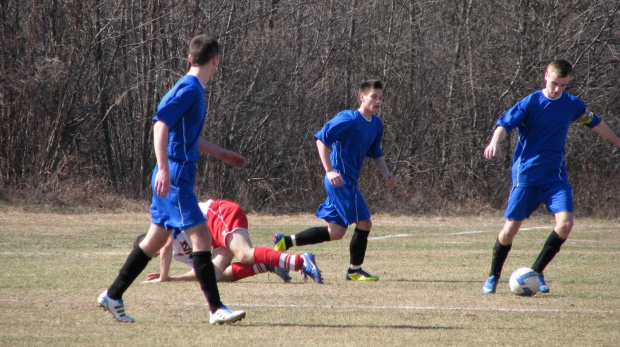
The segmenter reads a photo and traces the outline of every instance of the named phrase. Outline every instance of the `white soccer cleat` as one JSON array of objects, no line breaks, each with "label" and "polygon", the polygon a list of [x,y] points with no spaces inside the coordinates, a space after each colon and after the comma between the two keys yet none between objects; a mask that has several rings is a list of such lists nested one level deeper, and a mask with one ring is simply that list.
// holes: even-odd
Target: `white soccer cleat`
[{"label": "white soccer cleat", "polygon": [[234,311],[225,306],[222,306],[217,310],[213,313],[210,313],[210,324],[217,325],[223,324],[234,323],[243,319],[246,315],[246,311]]},{"label": "white soccer cleat", "polygon": [[100,294],[97,300],[98,304],[105,310],[109,311],[114,317],[117,321],[122,322],[129,322],[131,323],[135,321],[135,319],[125,314],[124,304],[123,300],[116,300],[109,297],[106,289],[105,291]]}]

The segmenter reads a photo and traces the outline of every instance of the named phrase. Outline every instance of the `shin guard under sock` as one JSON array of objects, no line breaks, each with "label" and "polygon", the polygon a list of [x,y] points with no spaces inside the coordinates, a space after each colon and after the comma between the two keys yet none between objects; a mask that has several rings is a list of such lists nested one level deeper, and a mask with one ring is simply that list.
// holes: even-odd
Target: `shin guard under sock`
[{"label": "shin guard under sock", "polygon": [[199,252],[193,252],[192,256],[194,264],[194,268],[196,276],[200,284],[202,290],[208,302],[211,312],[214,312],[218,309],[223,306],[220,298],[218,286],[217,287],[215,272],[211,257],[211,251],[201,251]]},{"label": "shin guard under sock", "polygon": [[533,270],[538,273],[542,273],[546,267],[552,260],[557,253],[559,252],[561,247],[565,241],[565,239],[563,239],[554,231],[548,236],[541,252],[536,260],[532,266]]},{"label": "shin guard under sock", "polygon": [[300,256],[296,254],[290,254],[279,252],[267,247],[259,247],[261,246],[255,248],[254,253],[254,263],[262,263],[273,266],[295,271],[299,271],[303,264],[303,262]]},{"label": "shin guard under sock", "polygon": [[362,230],[356,227],[350,243],[350,264],[356,266],[360,266],[363,264],[367,247],[368,238],[370,231]]},{"label": "shin guard under sock", "polygon": [[257,267],[263,264],[244,264],[239,262],[235,262],[231,264],[232,268],[232,274],[234,281],[237,281],[249,277],[253,276],[258,273],[266,272],[266,268],[264,271],[257,271]]},{"label": "shin guard under sock", "polygon": [[299,246],[322,243],[323,242],[330,241],[331,239],[328,231],[328,227],[314,227],[307,229],[296,234],[295,235],[296,245]]},{"label": "shin guard under sock", "polygon": [[113,299],[122,299],[123,294],[146,267],[151,258],[149,258],[139,246],[136,246],[128,256],[118,275],[112,284],[108,289],[108,296]]},{"label": "shin guard under sock", "polygon": [[511,250],[512,244],[508,245],[504,245],[500,244],[499,240],[496,240],[493,250],[493,255],[490,276],[495,276],[498,280],[501,274],[504,263],[507,258],[508,254]]}]

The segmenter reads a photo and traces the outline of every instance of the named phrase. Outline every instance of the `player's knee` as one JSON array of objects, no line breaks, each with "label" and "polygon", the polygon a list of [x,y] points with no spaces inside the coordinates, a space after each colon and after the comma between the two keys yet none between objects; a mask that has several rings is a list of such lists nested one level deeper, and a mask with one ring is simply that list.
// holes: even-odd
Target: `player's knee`
[{"label": "player's knee", "polygon": [[502,245],[509,245],[513,243],[513,241],[519,230],[518,228],[516,229],[508,228],[504,228],[500,233],[498,236],[498,239]]},{"label": "player's knee", "polygon": [[357,224],[357,228],[362,229],[360,230],[370,231],[372,226],[372,222],[369,218],[368,220],[358,222]]},{"label": "player's knee", "polygon": [[329,234],[330,236],[330,240],[333,241],[342,239],[346,233],[347,228],[337,225],[330,225],[328,229]]},{"label": "player's knee", "polygon": [[556,223],[555,231],[561,238],[566,239],[570,233],[574,225],[574,223],[571,219],[570,221],[564,221],[560,223]]},{"label": "player's knee", "polygon": [[254,254],[253,249],[247,249],[249,250],[245,250],[238,252],[236,252],[235,255],[239,260],[241,263],[248,264],[253,264],[254,262]]}]

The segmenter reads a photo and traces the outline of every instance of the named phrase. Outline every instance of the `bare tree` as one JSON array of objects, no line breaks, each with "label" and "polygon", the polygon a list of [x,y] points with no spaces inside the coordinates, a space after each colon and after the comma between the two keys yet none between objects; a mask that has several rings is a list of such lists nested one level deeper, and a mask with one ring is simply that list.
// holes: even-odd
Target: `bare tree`
[{"label": "bare tree", "polygon": [[[619,51],[620,4],[615,0],[545,2],[525,0],[457,1],[374,0],[345,2],[332,0],[160,1],[53,1],[37,3],[0,0],[0,186],[15,190],[33,191],[52,195],[76,187],[107,186],[111,191],[134,198],[147,198],[153,163],[151,128],[159,99],[187,69],[187,44],[195,34],[208,33],[218,37],[223,46],[221,68],[207,89],[208,115],[203,134],[212,141],[245,154],[251,162],[246,170],[232,170],[213,158],[200,157],[197,186],[200,194],[240,200],[247,209],[311,211],[323,197],[321,168],[312,135],[341,109],[356,107],[355,87],[363,79],[376,78],[385,81],[385,102],[380,114],[386,126],[383,144],[387,162],[400,179],[398,189],[384,189],[380,175],[364,175],[360,186],[376,208],[407,213],[442,212],[502,207],[509,182],[510,154],[502,161],[485,162],[480,155],[497,119],[509,106],[542,85],[542,70],[549,61],[563,56],[575,64],[575,72],[568,91],[584,99],[591,110],[601,114],[614,129],[620,132]],[[584,213],[618,213],[620,206],[603,203],[617,196],[619,152],[581,127],[572,127],[566,158],[576,195],[576,206],[584,206]],[[595,177],[605,182],[595,187],[585,184]],[[510,153],[515,139],[505,142],[505,153]],[[73,189],[76,195],[88,194],[90,188]]]}]

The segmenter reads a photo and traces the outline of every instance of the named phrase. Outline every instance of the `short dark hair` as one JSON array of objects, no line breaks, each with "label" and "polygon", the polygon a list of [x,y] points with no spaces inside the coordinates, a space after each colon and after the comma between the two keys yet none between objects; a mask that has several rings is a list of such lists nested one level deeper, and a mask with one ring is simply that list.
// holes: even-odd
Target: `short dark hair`
[{"label": "short dark hair", "polygon": [[374,89],[378,89],[383,90],[383,85],[381,81],[379,80],[366,80],[361,83],[359,87],[359,94],[366,94],[372,90]]},{"label": "short dark hair", "polygon": [[202,65],[208,62],[212,59],[219,54],[220,48],[218,41],[214,37],[207,35],[200,35],[195,37],[191,40],[190,47],[190,56],[192,57],[192,61],[191,65],[194,66]]},{"label": "short dark hair", "polygon": [[558,59],[553,61],[549,64],[547,69],[550,71],[554,72],[558,77],[563,78],[571,75],[573,69],[571,64],[566,60],[562,59]]},{"label": "short dark hair", "polygon": [[142,234],[138,236],[135,240],[133,244],[134,249],[135,248],[138,247],[141,242],[146,236],[146,234]]}]

